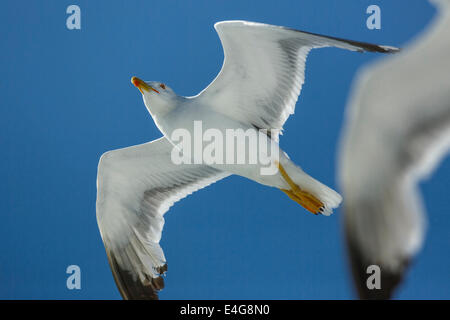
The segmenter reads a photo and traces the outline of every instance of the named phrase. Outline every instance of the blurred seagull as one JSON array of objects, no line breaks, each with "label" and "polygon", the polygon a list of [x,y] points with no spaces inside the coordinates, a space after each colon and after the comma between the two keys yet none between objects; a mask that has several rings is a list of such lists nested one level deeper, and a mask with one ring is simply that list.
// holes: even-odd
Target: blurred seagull
[{"label": "blurred seagull", "polygon": [[[399,54],[365,69],[355,82],[356,87],[348,108],[348,115],[342,141],[339,172],[341,185],[345,199],[344,208],[344,218],[346,237],[354,281],[360,298],[367,299],[377,298],[386,299],[391,297],[395,288],[401,281],[405,269],[422,244],[425,225],[421,198],[417,188],[417,182],[430,175],[447,152],[450,145],[450,18],[449,1],[440,1],[441,10],[428,30]],[[381,273],[381,290],[369,290],[366,283],[369,276],[366,272],[369,265],[379,265]]]},{"label": "blurred seagull", "polygon": [[[122,296],[127,299],[158,299],[157,293],[164,285],[162,276],[167,269],[166,260],[159,243],[164,222],[163,216],[175,202],[198,190],[231,174],[241,175],[262,184],[279,188],[291,198],[315,214],[329,215],[341,202],[341,196],[337,193],[308,175],[291,161],[278,147],[278,133],[289,116],[294,113],[295,105],[303,83],[306,57],[311,49],[331,46],[361,52],[366,51],[387,53],[398,51],[396,48],[323,36],[282,27],[243,21],[224,21],[214,25],[222,43],[225,59],[220,73],[210,85],[195,97],[180,97],[168,86],[159,82],[145,82],[134,76],[131,81],[141,92],[146,106],[164,137],[148,143],[105,153],[100,160],[98,169],[97,220],[114,278]],[[261,175],[261,165],[238,164],[234,165],[178,164],[173,163],[171,156],[175,143],[171,138],[173,132],[180,128],[193,132],[193,122],[200,119],[204,128],[212,128],[221,132],[230,129],[264,129],[271,130],[264,138],[268,144],[275,148],[277,171],[272,175]]]}]

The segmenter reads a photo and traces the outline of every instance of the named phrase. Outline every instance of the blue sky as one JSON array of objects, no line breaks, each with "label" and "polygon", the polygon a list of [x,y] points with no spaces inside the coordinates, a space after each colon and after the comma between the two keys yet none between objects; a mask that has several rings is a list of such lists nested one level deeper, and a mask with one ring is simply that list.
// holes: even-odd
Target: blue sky
[{"label": "blue sky", "polygon": [[[425,0],[394,1],[298,1],[262,1],[6,1],[0,11],[0,147],[2,151],[0,159],[0,210],[2,217],[0,228],[0,298],[120,299],[113,280],[98,230],[95,216],[96,174],[98,159],[103,152],[152,140],[161,136],[144,106],[140,95],[130,82],[132,74],[145,79],[165,82],[181,95],[194,95],[206,86],[219,71],[223,57],[221,45],[212,25],[219,20],[242,19],[287,26],[312,32],[382,44],[402,46],[428,24],[436,10]],[[340,209],[331,217],[313,216],[276,189],[264,187],[240,177],[230,177],[176,204],[167,215],[162,241],[169,267],[165,289],[159,296],[164,299],[346,299],[355,297],[351,286],[343,241]],[[281,145],[306,171],[321,181],[336,188],[336,147],[342,124],[343,114],[353,76],[358,68],[368,62],[382,57],[376,54],[361,54],[335,49],[313,50],[307,61],[306,82],[297,105],[296,114],[287,121]],[[448,217],[450,162],[447,158],[429,181],[422,184],[429,216],[429,228],[425,245],[398,293],[397,298],[450,298]],[[365,10],[371,3],[381,6],[382,30],[367,30]],[[67,290],[65,269],[72,264],[79,265],[82,273],[81,290]],[[67,30],[66,25],[66,7],[75,3],[81,7],[81,30]]]}]

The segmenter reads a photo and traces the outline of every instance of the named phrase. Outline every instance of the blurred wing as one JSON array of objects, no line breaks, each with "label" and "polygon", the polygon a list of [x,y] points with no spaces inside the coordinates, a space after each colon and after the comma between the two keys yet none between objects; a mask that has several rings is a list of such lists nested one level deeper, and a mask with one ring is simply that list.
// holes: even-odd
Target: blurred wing
[{"label": "blurred wing", "polygon": [[203,188],[214,182],[224,178],[227,174],[205,165],[177,165],[173,164],[170,157],[173,146],[167,139],[161,138],[154,141],[140,145],[108,152],[101,157],[99,164],[97,186],[97,220],[109,261],[116,283],[123,298],[128,299],[158,299],[157,292],[164,287],[164,282],[161,276],[167,269],[166,261],[159,243],[164,222],[163,216],[174,203],[199,189]]},{"label": "blurred wing", "polygon": [[212,83],[200,93],[199,98],[206,100],[208,104],[222,113],[236,120],[250,124],[261,129],[271,129],[282,130],[283,124],[293,112],[304,81],[305,62],[309,51],[313,48],[332,46],[355,51],[365,51],[388,52],[395,51],[399,49],[389,47],[323,36],[282,27],[244,21],[223,21],[215,24],[215,28],[221,40],[224,52],[224,61],[221,71]]},{"label": "blurred wing", "polygon": [[[405,268],[422,243],[425,228],[421,198],[417,190],[417,182],[433,171],[450,147],[450,61],[449,18],[435,23],[431,30],[403,52],[365,70],[360,77],[350,104],[340,157],[340,178],[344,196],[345,230],[355,283],[361,298],[389,298],[401,279]],[[381,266],[381,290],[368,290],[366,267],[373,264]]]}]

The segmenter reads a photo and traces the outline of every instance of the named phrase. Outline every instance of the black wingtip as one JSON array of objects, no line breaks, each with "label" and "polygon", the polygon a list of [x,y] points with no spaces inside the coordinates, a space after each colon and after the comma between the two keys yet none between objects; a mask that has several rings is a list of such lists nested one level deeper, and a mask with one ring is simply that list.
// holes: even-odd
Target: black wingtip
[{"label": "black wingtip", "polygon": [[347,43],[357,47],[360,48],[359,52],[374,52],[392,54],[397,53],[401,51],[401,49],[396,47],[373,44],[364,42],[360,42],[351,40],[340,40],[347,42]]},{"label": "black wingtip", "polygon": [[[158,292],[164,288],[164,280],[162,276],[155,278],[148,278],[143,282],[138,279],[134,279],[130,272],[121,268],[112,252],[108,252],[109,263],[117,286],[121,295],[124,300],[159,300]],[[162,274],[167,270],[167,263],[164,265],[157,270]]]},{"label": "black wingtip", "polygon": [[368,261],[367,257],[364,256],[361,251],[352,240],[347,237],[347,249],[352,271],[353,282],[359,298],[365,300],[383,300],[392,299],[398,287],[402,282],[404,277],[405,272],[409,265],[409,261],[404,261],[398,270],[392,271],[380,265],[380,288],[374,288],[370,289],[367,284],[367,281],[371,274],[367,274],[368,267],[372,265],[377,265],[377,263]]},{"label": "black wingtip", "polygon": [[401,48],[394,47],[390,46],[378,46],[378,51],[375,52],[378,52],[392,54],[393,54],[397,53],[401,51]]},{"label": "black wingtip", "polygon": [[385,53],[389,54],[398,53],[402,49],[395,47],[391,46],[379,45],[370,43],[351,40],[341,38],[337,37],[323,35],[315,33],[284,27],[283,28],[289,30],[300,32],[307,34],[324,38],[349,44],[357,48],[358,51],[363,52],[372,52]]}]

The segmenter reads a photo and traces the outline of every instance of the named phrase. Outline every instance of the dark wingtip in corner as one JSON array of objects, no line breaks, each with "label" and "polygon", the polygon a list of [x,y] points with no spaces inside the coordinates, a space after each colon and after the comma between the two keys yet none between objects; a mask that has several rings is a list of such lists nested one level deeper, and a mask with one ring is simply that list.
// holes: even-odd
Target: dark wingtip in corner
[{"label": "dark wingtip in corner", "polygon": [[[123,299],[128,300],[159,300],[158,293],[164,286],[164,280],[162,276],[155,278],[148,278],[143,281],[134,277],[130,272],[121,268],[117,262],[115,256],[110,251],[108,254],[111,269],[117,286]],[[167,269],[167,263],[162,267],[157,271],[162,275]]]},{"label": "dark wingtip in corner", "polygon": [[348,255],[350,260],[353,282],[359,298],[365,300],[383,300],[392,299],[397,288],[402,282],[405,272],[409,265],[409,261],[404,261],[400,269],[395,271],[387,270],[380,265],[380,288],[374,288],[370,289],[367,282],[371,274],[367,271],[369,266],[377,264],[368,260],[352,240],[347,237],[347,247]]}]

